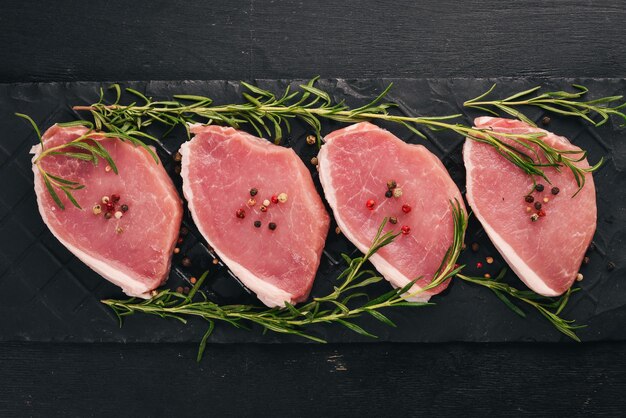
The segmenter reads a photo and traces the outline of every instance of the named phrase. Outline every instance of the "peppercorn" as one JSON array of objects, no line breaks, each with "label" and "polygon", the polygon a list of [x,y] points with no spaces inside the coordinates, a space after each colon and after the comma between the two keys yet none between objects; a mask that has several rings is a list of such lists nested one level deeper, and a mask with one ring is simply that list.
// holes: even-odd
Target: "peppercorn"
[{"label": "peppercorn", "polygon": [[261,212],[265,212],[267,211],[267,207],[265,205],[261,205],[260,208],[259,208]]},{"label": "peppercorn", "polygon": [[583,280],[584,277],[583,274],[579,273],[576,276],[576,281],[580,281],[579,282]]},{"label": "peppercorn", "polygon": [[583,264],[587,265],[589,263],[590,259],[588,256],[585,256],[583,259]]},{"label": "peppercorn", "polygon": [[262,204],[264,205],[262,206],[268,207],[271,203],[269,199],[264,199],[266,200],[263,200]]},{"label": "peppercorn", "polygon": [[607,269],[608,271],[612,271],[616,268],[616,264],[613,262],[611,261],[607,263]]},{"label": "peppercorn", "polygon": [[546,214],[543,210],[538,210],[537,214],[539,217],[543,217],[547,215]]},{"label": "peppercorn", "polygon": [[271,198],[271,203],[276,204],[279,202],[278,197],[277,195],[272,195]]},{"label": "peppercorn", "polygon": [[276,223],[272,222],[271,221],[268,225],[268,228],[271,230],[275,230],[277,226]]},{"label": "peppercorn", "polygon": [[472,251],[477,252],[478,252],[479,248],[479,244],[475,242],[471,244],[471,247]]},{"label": "peppercorn", "polygon": [[551,118],[547,116],[544,116],[542,119],[542,123],[543,125],[547,125],[551,122]]},{"label": "peppercorn", "polygon": [[114,204],[115,203],[119,202],[120,198],[120,196],[116,194],[112,194],[111,196],[111,200]]},{"label": "peppercorn", "polygon": [[127,212],[129,209],[128,205],[124,204],[122,204],[121,207],[121,211],[123,212]]},{"label": "peppercorn", "polygon": [[548,203],[549,202],[549,198],[548,197],[544,197],[543,200],[544,203]]},{"label": "peppercorn", "polygon": [[191,277],[190,280],[191,283],[194,284],[198,281],[197,280],[196,277]]},{"label": "peppercorn", "polygon": [[242,208],[241,208],[236,211],[236,216],[241,219],[245,218],[245,210]]},{"label": "peppercorn", "polygon": [[174,161],[180,162],[182,159],[182,154],[180,152],[176,152],[173,157]]},{"label": "peppercorn", "polygon": [[251,198],[247,201],[247,205],[250,207],[252,207],[256,205],[256,200],[252,198]]},{"label": "peppercorn", "polygon": [[102,211],[101,206],[97,204],[93,206],[92,211],[94,215],[97,215],[101,213]]},{"label": "peppercorn", "polygon": [[179,286],[176,288],[176,292],[179,293],[183,293],[183,288],[182,286]]},{"label": "peppercorn", "polygon": [[114,215],[116,219],[120,219],[123,215],[124,214],[120,211],[116,211]]},{"label": "peppercorn", "polygon": [[180,231],[180,235],[185,236],[189,233],[189,232],[188,228],[183,226],[184,227],[181,227]]},{"label": "peppercorn", "polygon": [[117,228],[116,226],[116,232],[117,234],[121,234],[123,232],[123,228],[118,226]]},{"label": "peppercorn", "polygon": [[253,197],[257,195],[258,191],[256,188],[251,188],[249,192],[252,197],[253,195]]},{"label": "peppercorn", "polygon": [[109,202],[104,205],[107,212],[113,212],[115,208],[113,203]]},{"label": "peppercorn", "polygon": [[339,226],[338,225],[335,229],[335,233],[338,235],[339,234],[341,234],[341,230]]},{"label": "peppercorn", "polygon": [[186,256],[182,258],[181,263],[184,267],[190,267],[192,264],[192,262],[190,258]]},{"label": "peppercorn", "polygon": [[184,240],[182,237],[179,237],[177,240],[177,244],[182,244]]},{"label": "peppercorn", "polygon": [[309,135],[306,137],[306,141],[308,145],[312,145],[316,143],[316,137],[313,135]]},{"label": "peppercorn", "polygon": [[109,165],[108,164],[105,168],[105,172],[110,172],[112,169],[113,168]]},{"label": "peppercorn", "polygon": [[539,183],[535,185],[535,190],[539,192],[543,192],[544,190],[544,185],[540,183]]},{"label": "peppercorn", "polygon": [[403,193],[401,188],[397,188],[393,190],[393,194],[395,198],[397,198],[401,197]]},{"label": "peppercorn", "polygon": [[366,201],[366,206],[369,210],[373,210],[375,206],[375,201],[372,199],[370,199]]},{"label": "peppercorn", "polygon": [[104,216],[105,220],[106,218],[107,220],[112,218],[113,214],[110,212],[105,212]]},{"label": "peppercorn", "polygon": [[392,190],[396,188],[397,186],[397,182],[394,180],[389,180],[387,183],[387,188],[390,190]]},{"label": "peppercorn", "polygon": [[317,157],[312,157],[310,161],[312,165],[317,166],[319,162]]},{"label": "peppercorn", "polygon": [[278,195],[278,201],[282,203],[285,203],[288,199],[288,194],[283,192]]},{"label": "peppercorn", "polygon": [[392,224],[397,224],[398,221],[397,218],[392,216],[392,217],[389,218],[389,222]]},{"label": "peppercorn", "polygon": [[477,262],[476,264],[476,268],[480,269],[480,268],[484,267],[483,266],[482,262]]},{"label": "peppercorn", "polygon": [[492,264],[494,261],[493,257],[486,257],[486,261],[488,264]]},{"label": "peppercorn", "polygon": [[484,276],[484,278],[489,279],[491,278],[491,275],[489,273],[485,273]]},{"label": "peppercorn", "polygon": [[402,211],[405,213],[407,213],[411,212],[411,208],[412,209],[410,205],[406,204],[405,203],[402,207]]},{"label": "peppercorn", "polygon": [[256,228],[260,228],[262,224],[263,223],[259,220],[255,220],[257,221],[254,221],[254,225]]},{"label": "peppercorn", "polygon": [[532,222],[536,222],[538,220],[539,216],[539,215],[535,213],[536,214],[532,214],[530,218]]},{"label": "peppercorn", "polygon": [[542,208],[542,204],[539,202],[535,202],[534,206],[536,210],[540,210]]},{"label": "peppercorn", "polygon": [[173,252],[175,253],[173,254],[179,254],[180,252],[180,248],[176,247]]},{"label": "peppercorn", "polygon": [[215,258],[212,260],[213,265],[214,264],[215,265],[219,264],[219,259]]},{"label": "peppercorn", "polygon": [[551,192],[553,195],[557,195],[560,191],[561,190],[557,187],[553,187],[551,190]]},{"label": "peppercorn", "polygon": [[174,170],[175,174],[179,175],[180,174],[181,174],[182,169],[181,165],[175,165]]},{"label": "peppercorn", "polygon": [[110,200],[108,196],[103,196],[101,200],[101,202],[105,204],[109,202]]},{"label": "peppercorn", "polygon": [[411,229],[410,227],[406,225],[401,227],[401,233],[404,235],[408,235],[410,233]]},{"label": "peppercorn", "polygon": [[385,197],[388,198],[394,197],[393,196],[393,192],[391,190],[387,190],[385,193]]},{"label": "peppercorn", "polygon": [[531,203],[534,202],[534,197],[530,195],[526,195],[528,196],[525,196],[525,200],[527,203]]}]

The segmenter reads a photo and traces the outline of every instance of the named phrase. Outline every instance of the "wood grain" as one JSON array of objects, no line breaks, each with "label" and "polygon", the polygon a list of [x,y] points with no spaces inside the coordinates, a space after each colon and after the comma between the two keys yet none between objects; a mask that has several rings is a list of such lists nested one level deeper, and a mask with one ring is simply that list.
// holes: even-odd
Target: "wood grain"
[{"label": "wood grain", "polygon": [[263,0],[198,2],[159,0],[146,4],[118,0],[103,2],[68,1],[52,2],[27,1],[4,1],[0,6],[0,64],[0,82],[63,80],[106,80],[306,78],[319,74],[325,77],[411,77],[562,76],[619,77],[626,75],[626,44],[621,41],[625,35],[626,8],[621,1],[529,1],[507,2],[492,0],[477,2],[440,1],[340,2],[329,0],[310,2],[279,2]]},{"label": "wood grain", "polygon": [[[504,1],[458,2],[450,0],[379,2],[375,1],[349,2],[199,1],[161,0],[145,3],[116,0],[104,2],[72,1],[3,1],[0,6],[0,82],[97,80],[305,78],[318,74],[327,77],[411,77],[560,76],[626,77],[625,8],[623,1]],[[626,343],[570,345],[452,344],[424,345],[367,344],[328,346],[300,345],[265,346],[261,345],[208,346],[203,364],[195,364],[195,345],[91,345],[8,343],[0,344],[0,416],[266,416],[318,416],[493,415],[620,416],[626,407]]]},{"label": "wood grain", "polygon": [[[204,362],[195,364],[195,347],[186,344],[134,345],[11,344],[3,347],[0,359],[0,370],[13,372],[0,374],[0,408],[6,416],[167,416],[177,410],[180,416],[340,416],[351,417],[374,416],[421,416],[433,414],[440,416],[518,416],[522,415],[545,416],[620,416],[624,402],[614,396],[626,390],[623,373],[626,351],[616,352],[613,344],[579,345],[566,351],[557,345],[532,345],[456,344],[434,345],[382,344],[316,346],[312,345],[212,345]],[[607,364],[606,358],[612,358],[616,363]]]}]

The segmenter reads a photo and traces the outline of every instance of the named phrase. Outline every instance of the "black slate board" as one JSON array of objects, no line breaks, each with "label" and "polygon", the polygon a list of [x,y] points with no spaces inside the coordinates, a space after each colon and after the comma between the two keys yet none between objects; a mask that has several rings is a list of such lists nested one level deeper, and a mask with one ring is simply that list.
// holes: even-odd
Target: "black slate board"
[{"label": "black slate board", "polygon": [[[43,129],[55,122],[73,120],[77,115],[70,109],[71,105],[96,101],[98,88],[111,83],[79,82],[0,85],[0,103],[5,111],[0,118],[0,126],[7,135],[0,145],[0,177],[4,181],[0,204],[0,340],[71,341],[129,341],[148,342],[197,340],[206,325],[197,321],[183,327],[177,322],[139,316],[130,318],[120,330],[111,311],[98,302],[102,298],[123,297],[119,290],[92,272],[59,244],[42,223],[36,208],[28,150],[36,140],[29,127],[12,116],[14,112],[29,113]],[[626,217],[623,198],[615,190],[624,190],[626,149],[619,138],[622,133],[615,120],[597,130],[575,119],[552,116],[550,129],[588,150],[592,162],[605,155],[607,163],[595,176],[598,198],[599,220],[595,238],[596,250],[590,253],[591,263],[581,269],[586,278],[564,314],[590,326],[579,333],[583,340],[624,340],[626,293],[620,291],[620,278],[623,274]],[[454,282],[447,291],[433,299],[438,306],[391,312],[390,316],[400,326],[396,329],[387,328],[365,318],[362,324],[385,341],[430,342],[455,341],[555,341],[564,339],[532,311],[525,321],[508,311],[488,290]],[[577,79],[521,80],[453,79],[341,80],[322,80],[321,87],[354,106],[368,102],[392,80],[395,86],[388,98],[398,104],[401,112],[420,115],[466,114],[467,124],[475,114],[462,109],[463,101],[484,91],[496,80],[499,85],[497,95],[503,96],[540,83],[547,89],[566,88],[574,81],[587,85],[595,96],[619,94],[626,86],[624,79]],[[207,285],[219,303],[254,302],[254,298],[232,279],[223,265],[214,266],[201,238],[186,215],[185,221],[192,232],[183,245],[167,286],[175,287],[208,267],[211,272]],[[156,98],[166,98],[176,93],[203,94],[214,98],[216,103],[239,102],[242,89],[238,83],[225,81],[159,81],[123,83]],[[469,264],[468,272],[495,274],[503,264],[476,220],[472,218],[465,242],[480,242],[481,250],[477,255],[467,250],[460,260]],[[324,295],[343,266],[339,261],[341,252],[355,253],[355,248],[342,236],[331,231],[313,295]],[[463,190],[464,174],[460,150],[463,140],[452,133],[429,134],[427,147],[441,158],[456,182]],[[223,324],[216,329],[211,342],[281,342],[301,340],[288,337],[235,330]],[[181,129],[164,138],[158,153],[179,186],[180,180],[174,173],[171,155],[185,138]],[[306,163],[315,153],[315,149],[305,144],[304,138],[309,132],[298,125],[283,144],[294,148]],[[314,329],[317,334],[336,342],[372,341],[337,327],[325,326]],[[393,125],[382,125],[410,143],[424,143],[417,137]],[[258,80],[256,84],[274,91],[281,91],[290,82]],[[471,266],[489,254],[497,259],[491,267],[477,270]],[[192,269],[183,269],[178,262],[184,253],[193,259]],[[532,108],[528,114],[535,120],[541,119],[542,113]],[[326,122],[324,134],[342,125]],[[605,267],[609,259],[618,266],[610,274]],[[388,289],[387,284],[381,284],[374,292]],[[509,277],[510,282],[522,286],[515,277]]]}]

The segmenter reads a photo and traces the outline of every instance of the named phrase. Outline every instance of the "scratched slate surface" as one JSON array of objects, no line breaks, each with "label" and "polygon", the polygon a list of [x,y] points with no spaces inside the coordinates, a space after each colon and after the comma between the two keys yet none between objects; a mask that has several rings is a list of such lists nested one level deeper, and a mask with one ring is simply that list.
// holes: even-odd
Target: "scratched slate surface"
[{"label": "scratched slate surface", "polygon": [[[191,321],[188,325],[142,316],[128,317],[123,328],[119,328],[115,316],[98,300],[124,296],[117,288],[101,278],[69,253],[48,231],[38,214],[32,184],[29,149],[37,140],[28,125],[13,116],[14,112],[28,113],[44,129],[56,122],[73,120],[77,117],[70,105],[91,103],[97,100],[98,89],[111,83],[71,82],[67,83],[29,83],[0,85],[0,127],[5,134],[0,144],[0,177],[3,191],[0,201],[0,339],[6,341],[136,342],[197,341],[206,326],[200,321]],[[623,340],[626,336],[626,293],[621,282],[626,260],[623,249],[626,239],[626,215],[624,199],[616,190],[626,190],[626,147],[623,141],[624,130],[615,119],[598,129],[576,119],[550,115],[552,119],[548,129],[565,136],[589,152],[591,163],[604,156],[606,163],[595,175],[599,217],[594,250],[589,252],[590,263],[580,269],[585,277],[581,291],[573,297],[563,315],[589,325],[579,333],[583,340]],[[486,289],[454,281],[447,291],[432,300],[437,306],[389,311],[389,315],[398,325],[397,329],[385,327],[366,317],[359,323],[380,337],[378,341],[422,342],[466,341],[487,342],[510,341],[555,341],[566,340],[533,311],[523,320],[512,313]],[[619,79],[327,79],[319,84],[335,97],[357,107],[372,99],[391,81],[395,84],[387,99],[399,104],[398,112],[423,116],[462,113],[466,124],[479,113],[463,109],[462,102],[483,92],[494,82],[498,83],[497,96],[501,97],[541,83],[546,89],[567,88],[573,82],[585,84],[597,96],[620,94],[626,89],[626,80]],[[191,230],[181,247],[181,254],[176,257],[167,287],[186,286],[188,278],[209,268],[206,290],[219,303],[255,303],[255,299],[234,279],[223,265],[213,265],[211,254],[186,213],[183,224]],[[243,89],[236,81],[153,81],[122,83],[155,98],[165,98],[177,93],[210,95],[217,103],[240,102]],[[448,132],[427,132],[428,142],[397,126],[381,124],[410,143],[422,143],[442,159],[456,183],[464,190],[464,172],[461,153],[463,138]],[[466,243],[479,242],[480,252],[465,251],[460,260],[468,265],[467,273],[496,273],[504,264],[477,221],[472,217],[466,237]],[[323,295],[332,287],[335,278],[344,267],[339,253],[357,254],[355,248],[341,235],[335,235],[333,224],[312,294]],[[302,342],[298,338],[238,330],[221,323],[211,338],[211,342]],[[284,145],[293,147],[309,167],[320,191],[315,170],[309,161],[316,151],[304,141],[310,132],[304,125],[295,122],[293,131],[284,141]],[[182,130],[173,130],[157,147],[162,160],[178,187],[181,179],[175,173],[172,155],[186,138]],[[313,333],[334,342],[372,341],[333,325],[313,328]],[[295,87],[303,80],[252,80],[261,87],[278,92],[289,84]],[[479,270],[472,266],[490,254],[496,262]],[[528,109],[528,115],[538,121],[545,115],[536,109]],[[192,267],[186,268],[179,263],[184,254],[192,259]],[[337,128],[342,124],[325,122],[323,134]],[[370,289],[373,294],[389,289],[385,282]],[[506,280],[518,286],[524,286],[510,273]],[[609,260],[617,265],[613,272],[605,268]]]}]

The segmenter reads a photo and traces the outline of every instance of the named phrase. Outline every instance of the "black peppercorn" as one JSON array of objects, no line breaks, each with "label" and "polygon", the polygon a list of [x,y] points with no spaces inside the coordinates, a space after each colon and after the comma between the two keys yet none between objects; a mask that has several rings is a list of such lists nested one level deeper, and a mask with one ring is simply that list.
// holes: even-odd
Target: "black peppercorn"
[{"label": "black peppercorn", "polygon": [[262,223],[261,221],[257,220],[258,221],[254,221],[254,226],[257,228],[261,227]]},{"label": "black peppercorn", "polygon": [[585,256],[583,259],[583,264],[587,265],[589,263],[590,259],[588,256]]},{"label": "black peppercorn", "polygon": [[557,187],[553,187],[551,190],[551,192],[553,195],[557,195],[560,191],[561,190]]},{"label": "black peppercorn", "polygon": [[535,202],[534,206],[536,210],[540,210],[542,208],[542,204],[539,202]]},{"label": "black peppercorn", "polygon": [[186,256],[182,258],[181,263],[184,267],[190,267],[192,263],[190,258]]},{"label": "black peppercorn", "polygon": [[189,232],[188,228],[183,226],[184,227],[181,227],[180,231],[180,235],[184,236],[188,234]]},{"label": "black peppercorn", "polygon": [[111,219],[113,215],[111,212],[105,212],[104,217],[106,219]]},{"label": "black peppercorn", "polygon": [[387,198],[389,198],[393,197],[393,192],[391,190],[387,190],[385,194],[386,199]]},{"label": "black peppercorn", "polygon": [[121,206],[121,211],[123,212],[127,212],[129,208],[128,209],[128,205],[124,204],[122,205]]},{"label": "black peppercorn", "polygon": [[543,192],[544,190],[544,185],[539,183],[535,185],[535,190],[539,192]]},{"label": "black peppercorn", "polygon": [[395,189],[397,186],[397,182],[395,180],[391,180],[387,182],[387,188],[391,190]]},{"label": "black peppercorn", "polygon": [[477,252],[479,249],[479,244],[475,242],[471,244],[471,247],[472,251]]},{"label": "black peppercorn", "polygon": [[276,223],[272,222],[271,221],[268,225],[268,226],[270,230],[275,230],[277,226]]},{"label": "black peppercorn", "polygon": [[251,196],[256,196],[258,192],[259,191],[255,188],[250,189],[250,192],[249,192]]},{"label": "black peppercorn", "polygon": [[547,116],[544,116],[542,119],[542,123],[543,125],[547,125],[551,122],[551,118]]},{"label": "black peppercorn", "polygon": [[397,218],[392,216],[392,217],[389,218],[389,222],[392,224],[397,224],[398,221]]},{"label": "black peppercorn", "polygon": [[528,203],[532,203],[534,201],[534,197],[530,195],[528,195],[525,197],[525,201]]},{"label": "black peppercorn", "polygon": [[614,262],[611,261],[607,263],[607,269],[608,271],[612,271],[614,270],[616,266]]}]

